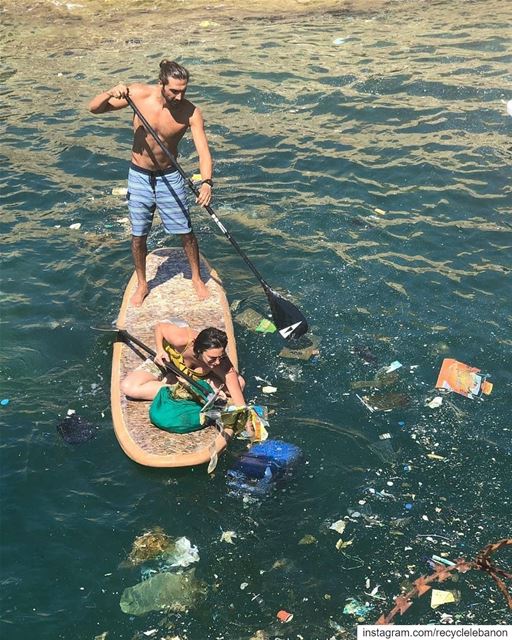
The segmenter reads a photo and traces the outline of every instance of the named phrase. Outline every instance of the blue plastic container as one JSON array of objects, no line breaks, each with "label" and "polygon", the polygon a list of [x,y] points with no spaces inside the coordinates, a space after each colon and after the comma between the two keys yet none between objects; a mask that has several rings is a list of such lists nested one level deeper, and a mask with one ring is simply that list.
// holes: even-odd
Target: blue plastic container
[{"label": "blue plastic container", "polygon": [[273,479],[277,480],[285,474],[295,468],[302,458],[302,451],[298,446],[285,442],[274,440],[267,440],[254,446],[237,460],[234,470],[241,471],[247,478],[257,479],[261,479],[269,475],[268,469],[269,469]]},{"label": "blue plastic container", "polygon": [[279,480],[292,473],[295,468],[300,464],[303,458],[301,449],[295,445],[280,441],[268,440],[253,447],[236,461],[234,468],[228,471],[228,484],[235,493],[247,493],[258,495],[266,495]]}]

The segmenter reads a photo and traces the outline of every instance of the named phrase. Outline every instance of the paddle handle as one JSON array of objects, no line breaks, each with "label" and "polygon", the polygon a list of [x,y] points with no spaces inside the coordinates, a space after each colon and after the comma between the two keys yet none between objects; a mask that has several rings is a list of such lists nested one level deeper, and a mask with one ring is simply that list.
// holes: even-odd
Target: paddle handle
[{"label": "paddle handle", "polygon": [[[142,123],[147,132],[152,136],[171,163],[184,179],[189,187],[196,196],[199,196],[199,191],[191,179],[186,174],[175,158],[164,144],[155,131],[134,103],[131,97],[127,94],[126,99],[128,103]],[[272,291],[257,269],[240,247],[238,243],[231,235],[224,225],[219,219],[214,210],[210,205],[206,205],[205,208],[220,230],[236,250],[259,281],[267,294]]]}]

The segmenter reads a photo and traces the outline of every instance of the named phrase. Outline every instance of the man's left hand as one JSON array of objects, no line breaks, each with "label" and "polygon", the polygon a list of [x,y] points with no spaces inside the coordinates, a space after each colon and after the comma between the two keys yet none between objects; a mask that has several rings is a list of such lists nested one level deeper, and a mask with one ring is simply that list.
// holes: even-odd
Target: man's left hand
[{"label": "man's left hand", "polygon": [[196,199],[196,203],[203,207],[209,205],[211,201],[212,197],[212,188],[208,183],[203,183],[200,188],[198,197]]}]

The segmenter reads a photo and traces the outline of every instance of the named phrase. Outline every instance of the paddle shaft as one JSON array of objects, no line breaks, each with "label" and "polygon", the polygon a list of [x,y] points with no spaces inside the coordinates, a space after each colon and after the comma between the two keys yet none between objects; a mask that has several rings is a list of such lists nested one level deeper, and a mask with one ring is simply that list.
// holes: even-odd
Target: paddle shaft
[{"label": "paddle shaft", "polygon": [[[184,179],[189,187],[196,196],[199,196],[199,191],[192,181],[186,174],[175,158],[161,140],[147,120],[142,114],[129,95],[127,95],[126,100],[140,120],[148,133],[152,136],[171,163]],[[257,269],[240,247],[238,243],[232,236],[217,216],[211,205],[205,205],[205,209],[214,221],[223,234],[229,241],[239,254],[254,274],[261,284],[267,296],[272,293],[272,289],[263,278]]]},{"label": "paddle shaft", "polygon": [[[204,389],[190,376],[182,371],[171,362],[166,362],[164,365],[165,368],[179,377],[183,378],[199,392],[203,398],[207,398]],[[119,336],[123,338],[126,338],[147,352],[148,354],[154,358],[156,357],[156,352],[127,331],[123,329],[117,329]]]}]

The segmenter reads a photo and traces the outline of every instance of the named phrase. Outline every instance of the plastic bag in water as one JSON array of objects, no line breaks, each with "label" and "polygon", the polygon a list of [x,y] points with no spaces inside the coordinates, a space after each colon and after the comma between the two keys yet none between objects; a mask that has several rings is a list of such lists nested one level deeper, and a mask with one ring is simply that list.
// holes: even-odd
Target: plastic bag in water
[{"label": "plastic bag in water", "polygon": [[193,546],[188,538],[184,537],[180,537],[174,541],[162,555],[162,568],[165,569],[176,567],[186,567],[195,562],[200,560],[197,546]]},{"label": "plastic bag in water", "polygon": [[136,566],[149,561],[156,561],[160,571],[166,571],[173,567],[185,567],[193,563],[199,561],[199,554],[196,546],[192,546],[190,541],[185,537],[181,537],[174,539],[166,534],[160,526],[155,528],[140,535],[134,541],[129,556],[124,564],[128,566]]},{"label": "plastic bag in water", "polygon": [[151,611],[158,611],[165,609],[178,612],[183,611],[194,606],[205,592],[204,584],[195,577],[195,569],[185,573],[159,573],[154,576],[123,591],[120,602],[120,608],[124,613],[132,615],[142,615]]}]

